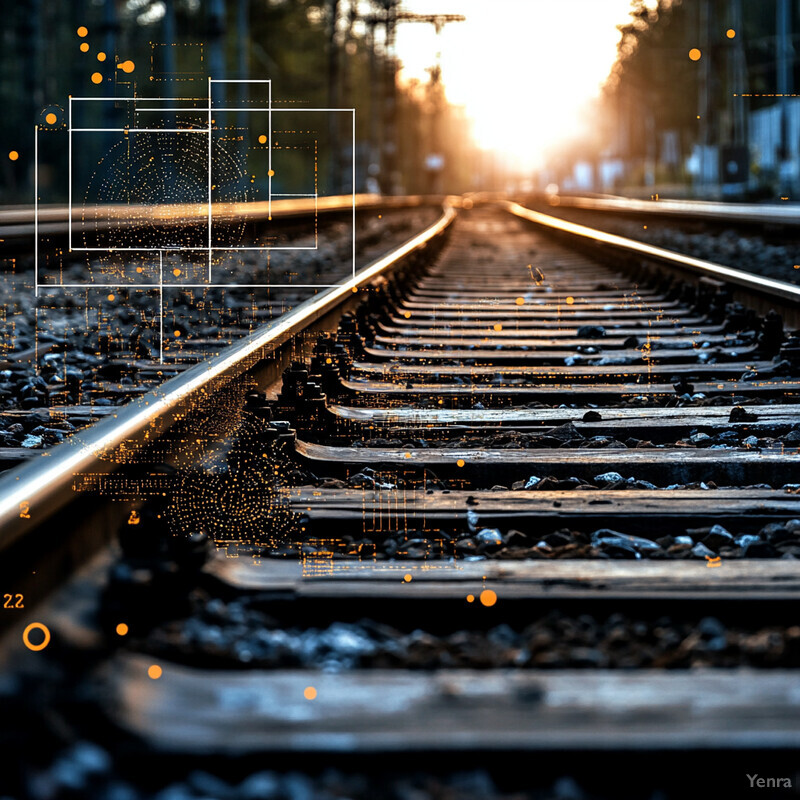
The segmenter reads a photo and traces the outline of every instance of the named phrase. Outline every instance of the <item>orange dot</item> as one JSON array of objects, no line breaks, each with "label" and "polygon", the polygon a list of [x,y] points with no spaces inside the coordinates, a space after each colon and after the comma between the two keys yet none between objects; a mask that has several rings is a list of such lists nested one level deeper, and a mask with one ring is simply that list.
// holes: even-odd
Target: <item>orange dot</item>
[{"label": "orange dot", "polygon": [[86,42],[82,42],[79,47],[80,51],[84,53],[88,52],[89,48],[89,44]]},{"label": "orange dot", "polygon": [[358,287],[352,287],[352,291],[353,293],[357,293],[358,291]]},{"label": "orange dot", "polygon": [[570,296],[569,296],[567,297],[566,298],[566,304],[570,305],[574,304],[574,297]]},{"label": "orange dot", "polygon": [[112,293],[108,295],[107,298],[110,301],[114,301],[115,299],[115,295]]},{"label": "orange dot", "polygon": [[474,595],[470,594],[466,596],[466,599],[469,604],[470,603],[474,602]]},{"label": "orange dot", "polygon": [[497,601],[497,593],[490,589],[486,589],[481,592],[480,597],[480,601],[484,606],[489,607],[493,606]]},{"label": "orange dot", "polygon": [[176,269],[173,269],[173,275],[177,277],[180,276],[181,272],[182,271],[178,268],[174,268]]},{"label": "orange dot", "polygon": [[159,679],[162,675],[163,672],[161,667],[158,665],[151,665],[146,672],[151,679],[155,680]]},{"label": "orange dot", "polygon": [[267,141],[267,136],[263,134],[258,137],[258,142],[264,145]]},{"label": "orange dot", "polygon": [[412,455],[410,452],[405,452],[404,454],[404,458],[409,459],[413,456]]},{"label": "orange dot", "polygon": [[126,73],[130,73],[134,71],[135,67],[134,62],[129,60],[125,60],[127,61],[122,62],[117,65],[119,69]]},{"label": "orange dot", "polygon": [[406,319],[409,319],[411,316],[411,312],[409,311],[405,311],[403,315]]},{"label": "orange dot", "polygon": [[136,267],[136,271],[137,273],[141,273],[143,272],[143,268],[141,267]]},{"label": "orange dot", "polygon": [[91,77],[91,81],[95,84],[99,84],[102,82],[103,78],[102,74],[99,72],[94,72]]},{"label": "orange dot", "polygon": [[57,115],[54,113],[50,112],[45,116],[45,120],[48,124],[52,125],[56,123],[57,119]]},{"label": "orange dot", "polygon": [[736,31],[733,29],[727,29],[726,34],[727,38],[732,39],[736,36]]},{"label": "orange dot", "polygon": [[458,467],[463,467],[465,466],[465,462],[464,459],[458,459],[456,463]]},{"label": "orange dot", "polygon": [[494,330],[498,332],[501,331],[503,327],[502,324],[498,323],[496,323],[493,327]]},{"label": "orange dot", "polygon": [[275,175],[274,170],[270,169],[267,174],[271,177]]},{"label": "orange dot", "polygon": [[412,575],[407,573],[407,574],[404,575],[404,581],[408,583],[409,581],[410,583],[412,579]]},{"label": "orange dot", "polygon": [[8,153],[8,158],[13,161],[14,161],[18,160],[19,156],[19,155],[18,151],[14,150],[13,150]]},{"label": "orange dot", "polygon": [[523,306],[525,301],[523,297],[517,297],[515,301],[516,305],[521,306],[522,304]]},{"label": "orange dot", "polygon": [[124,636],[128,633],[129,629],[127,624],[123,623],[119,623],[116,627],[116,633],[120,636]]},{"label": "orange dot", "polygon": [[88,34],[88,29],[84,26],[80,26],[77,30],[77,35],[80,37],[86,37]]},{"label": "orange dot", "polygon": [[692,61],[696,61],[700,60],[701,56],[701,51],[697,48],[692,48],[689,52],[689,57]]},{"label": "orange dot", "polygon": [[304,694],[305,699],[310,700],[314,700],[317,696],[317,691],[314,686],[309,686],[304,689],[303,695]]},{"label": "orange dot", "polygon": [[179,330],[175,330],[174,332],[174,336],[177,338],[179,338],[181,336],[181,332]]},{"label": "orange dot", "polygon": [[104,62],[106,59],[106,53],[101,51],[97,53],[96,57],[99,62]]}]

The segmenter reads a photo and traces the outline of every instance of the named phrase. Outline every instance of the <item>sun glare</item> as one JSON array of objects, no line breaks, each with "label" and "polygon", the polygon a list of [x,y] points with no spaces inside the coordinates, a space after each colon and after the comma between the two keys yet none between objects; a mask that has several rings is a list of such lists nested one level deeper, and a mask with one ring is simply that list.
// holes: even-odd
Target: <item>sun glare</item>
[{"label": "sun glare", "polygon": [[418,24],[399,25],[396,48],[404,67],[400,80],[427,79],[426,69],[435,61],[437,51],[441,51],[442,74],[449,102],[464,106],[473,123],[476,142],[482,148],[498,151],[523,170],[541,166],[546,150],[585,131],[586,105],[596,96],[615,59],[619,33],[616,26],[627,21],[631,0],[503,0],[406,0],[405,7],[415,13],[463,13],[468,20],[446,26],[438,39],[431,26]]}]

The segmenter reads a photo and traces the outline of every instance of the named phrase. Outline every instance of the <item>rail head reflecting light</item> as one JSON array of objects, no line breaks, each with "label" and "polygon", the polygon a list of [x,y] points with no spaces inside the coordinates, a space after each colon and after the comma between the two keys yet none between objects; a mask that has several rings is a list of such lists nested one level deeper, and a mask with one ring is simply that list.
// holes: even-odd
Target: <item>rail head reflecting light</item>
[{"label": "rail head reflecting light", "polygon": [[732,283],[759,294],[766,295],[782,302],[796,304],[800,302],[800,287],[789,283],[748,273],[737,269],[684,255],[676,252],[571,222],[529,209],[515,202],[505,201],[503,206],[513,214],[543,227],[567,233],[630,252],[635,253],[675,266],[684,268],[703,276]]},{"label": "rail head reflecting light", "polygon": [[[444,203],[442,216],[426,229],[360,271],[352,278],[305,301],[289,312],[227,348],[220,354],[197,364],[134,401],[120,408],[119,413],[78,432],[64,442],[46,451],[33,461],[8,471],[0,477],[0,551],[38,522],[51,515],[69,501],[74,473],[99,465],[101,457],[122,443],[148,431],[151,438],[167,429],[173,421],[172,415],[185,407],[192,396],[216,381],[233,379],[253,366],[253,358],[263,359],[285,342],[353,295],[353,291],[371,282],[414,251],[424,246],[448,227],[455,218],[457,201]],[[24,502],[28,510],[26,516],[21,516],[20,507]],[[114,467],[106,462],[105,471],[111,471]]]}]

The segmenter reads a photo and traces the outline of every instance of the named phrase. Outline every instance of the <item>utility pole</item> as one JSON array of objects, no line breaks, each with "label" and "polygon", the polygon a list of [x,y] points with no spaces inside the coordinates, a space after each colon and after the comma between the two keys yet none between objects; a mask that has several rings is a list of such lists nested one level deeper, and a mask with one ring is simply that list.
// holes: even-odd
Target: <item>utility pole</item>
[{"label": "utility pole", "polygon": [[[329,0],[328,61],[328,107],[332,109],[339,107],[339,56],[337,39],[339,0]],[[340,184],[341,171],[339,167],[340,159],[339,120],[337,119],[339,112],[331,111],[328,115],[329,144],[330,154],[328,168],[329,183],[328,192],[332,194],[339,193],[341,189]]]},{"label": "utility pole", "polygon": [[791,165],[791,157],[788,130],[789,96],[793,91],[792,73],[793,69],[793,50],[791,42],[791,8],[789,0],[777,0],[776,13],[777,71],[777,93],[779,97],[780,119],[780,142],[778,152],[780,191],[782,196],[788,196],[792,182],[790,173]]},{"label": "utility pole", "polygon": [[430,69],[430,92],[433,108],[431,129],[429,143],[429,151],[425,159],[425,166],[428,177],[428,192],[433,193],[441,190],[441,174],[445,165],[441,139],[441,118],[443,103],[443,92],[441,84],[441,46],[439,38],[445,25],[449,23],[466,21],[466,17],[459,14],[417,14],[409,12],[401,12],[396,15],[399,22],[415,22],[433,24],[437,38],[436,65]]}]

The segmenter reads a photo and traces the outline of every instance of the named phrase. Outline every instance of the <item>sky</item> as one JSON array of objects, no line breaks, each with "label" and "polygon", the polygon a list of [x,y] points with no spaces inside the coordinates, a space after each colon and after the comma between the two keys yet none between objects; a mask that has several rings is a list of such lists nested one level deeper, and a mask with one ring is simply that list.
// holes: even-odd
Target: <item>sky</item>
[{"label": "sky", "polygon": [[425,68],[435,64],[437,50],[441,52],[442,75],[449,102],[464,106],[474,122],[474,135],[480,147],[501,151],[522,169],[541,166],[545,149],[567,138],[587,119],[581,112],[592,97],[596,96],[615,59],[619,32],[615,26],[627,22],[632,0],[404,0],[403,9],[420,14],[443,13],[463,14],[468,20],[447,24],[437,39],[433,25],[403,22],[397,27],[396,50],[404,66],[399,79],[429,79]]}]

